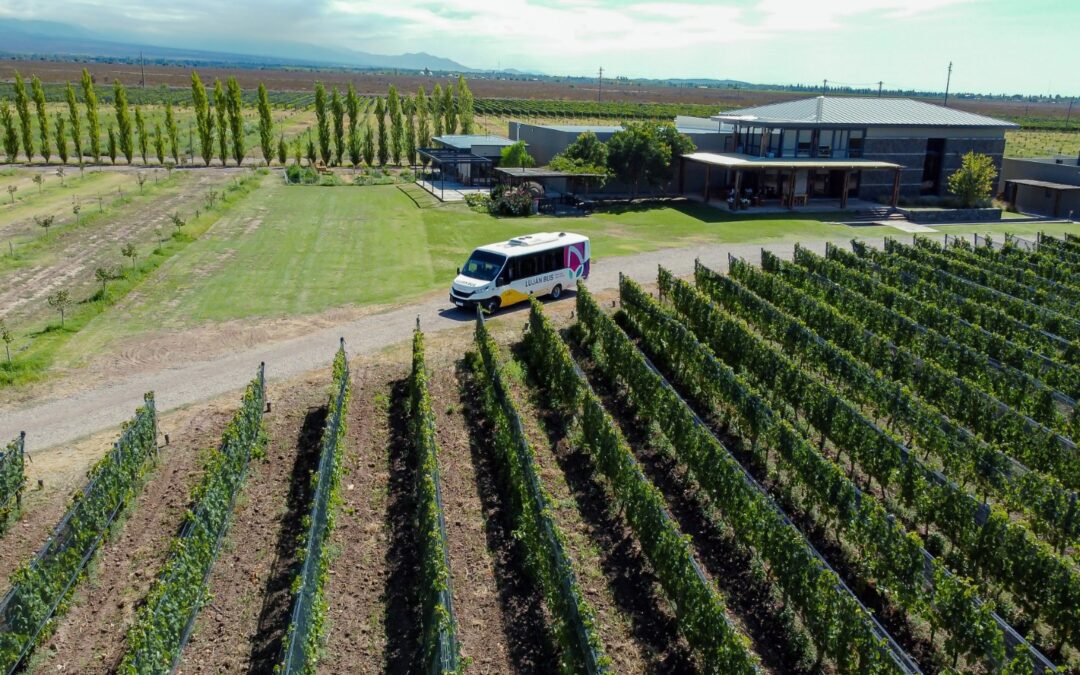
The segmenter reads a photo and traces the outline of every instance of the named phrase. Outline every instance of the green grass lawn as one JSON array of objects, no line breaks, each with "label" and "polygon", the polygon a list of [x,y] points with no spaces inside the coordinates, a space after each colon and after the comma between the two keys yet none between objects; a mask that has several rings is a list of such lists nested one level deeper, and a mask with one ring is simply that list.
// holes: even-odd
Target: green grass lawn
[{"label": "green grass lawn", "polygon": [[[143,332],[182,329],[214,321],[312,314],[340,306],[400,303],[446,287],[473,247],[532,231],[570,230],[592,237],[594,258],[606,258],[665,248],[708,243],[775,242],[907,234],[890,227],[853,227],[823,222],[810,217],[759,217],[735,219],[723,211],[690,203],[677,207],[637,208],[579,218],[499,219],[467,209],[464,205],[433,206],[421,199],[421,209],[405,192],[393,186],[331,188],[286,186],[269,177],[257,193],[240,203],[204,235],[166,263],[120,304],[92,319],[59,355],[61,361],[75,361],[106,348],[111,341]],[[1009,232],[1034,238],[1034,232],[1080,231],[1080,226],[999,223],[990,225],[941,227],[941,231],[993,234]]]}]

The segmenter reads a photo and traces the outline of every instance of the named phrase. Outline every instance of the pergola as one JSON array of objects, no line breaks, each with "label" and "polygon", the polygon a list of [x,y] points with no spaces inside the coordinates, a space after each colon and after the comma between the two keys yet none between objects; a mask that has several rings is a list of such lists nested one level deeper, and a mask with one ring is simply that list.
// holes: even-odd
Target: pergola
[{"label": "pergola", "polygon": [[[740,194],[744,172],[773,170],[790,175],[785,192],[781,197],[781,205],[794,209],[796,198],[795,190],[796,177],[800,171],[805,172],[816,170],[842,171],[844,177],[840,200],[841,208],[846,208],[849,194],[849,178],[853,172],[865,170],[892,170],[894,175],[891,204],[894,208],[899,202],[901,164],[859,159],[803,158],[767,158],[741,154],[696,152],[681,156],[680,192],[683,192],[685,169],[687,162],[703,165],[705,169],[705,178],[703,196],[705,203],[709,201],[711,173],[714,168],[734,172],[734,191],[736,195]],[[735,199],[734,207],[739,209],[739,200]]]},{"label": "pergola", "polygon": [[[493,164],[493,159],[474,154],[468,150],[442,147],[444,148],[423,148],[416,150],[420,157],[429,162],[434,166],[438,166],[440,173],[439,189],[441,201],[445,196],[445,191],[447,180],[447,169],[451,170],[456,178],[459,173],[457,168],[464,165],[470,167],[469,174],[471,178],[475,175],[471,168],[472,166],[490,168]],[[429,191],[434,195],[434,183]]]},{"label": "pergola", "polygon": [[546,180],[555,179],[564,179],[571,181],[577,179],[595,179],[604,178],[605,174],[591,173],[577,173],[554,170],[546,167],[531,167],[527,168],[509,167],[499,167],[494,170],[500,181],[512,185],[519,185],[525,182],[534,181],[542,183]]}]

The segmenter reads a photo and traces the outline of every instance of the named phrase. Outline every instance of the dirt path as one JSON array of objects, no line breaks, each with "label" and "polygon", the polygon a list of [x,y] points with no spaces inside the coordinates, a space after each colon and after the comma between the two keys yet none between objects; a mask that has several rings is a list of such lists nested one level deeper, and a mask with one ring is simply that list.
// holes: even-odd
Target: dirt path
[{"label": "dirt path", "polygon": [[180,526],[189,501],[190,490],[200,477],[205,448],[214,447],[233,412],[221,406],[170,426],[171,444],[162,448],[156,469],[132,506],[130,514],[119,533],[104,546],[91,574],[81,585],[68,612],[59,622],[56,632],[36,652],[44,657],[36,665],[43,670],[85,673],[108,673],[122,656],[125,636],[139,603],[149,590],[155,572],[165,560],[169,541]]},{"label": "dirt path", "polygon": [[386,514],[390,478],[389,455],[390,432],[388,419],[392,384],[407,374],[403,355],[391,362],[376,367],[354,358],[352,365],[353,377],[345,452],[342,465],[341,496],[331,543],[339,552],[331,564],[325,590],[328,602],[325,655],[319,667],[323,672],[381,673],[386,649],[384,594],[391,534]]},{"label": "dirt path", "polygon": [[297,537],[309,502],[310,471],[317,463],[330,371],[285,386],[280,384],[267,388],[272,410],[265,418],[269,442],[265,461],[253,459],[225,541],[207,584],[213,600],[203,608],[183,654],[179,673],[272,672],[288,621],[290,584],[293,578]]},{"label": "dirt path", "polygon": [[[0,438],[14,437],[20,430],[27,430],[27,447],[32,453],[118,423],[138,404],[144,391],[155,390],[161,410],[167,410],[236,390],[243,385],[260,361],[266,361],[268,378],[278,380],[328,366],[340,335],[345,337],[352,353],[370,354],[407,339],[418,315],[428,335],[464,326],[463,335],[473,317],[467,313],[448,308],[445,294],[439,291],[418,302],[324,328],[294,338],[208,356],[201,353],[175,354],[167,363],[183,363],[135,374],[70,394],[39,397],[33,404],[6,404],[0,407]],[[620,272],[643,282],[654,282],[658,263],[683,276],[692,272],[695,257],[720,271],[726,270],[728,253],[757,261],[761,245],[752,244],[733,245],[709,245],[658,251],[596,262],[588,286],[593,291],[616,289]],[[528,306],[520,305],[499,314],[493,322],[522,321]],[[764,246],[782,257],[790,258],[794,246],[788,243]],[[823,252],[825,240],[803,243],[808,249]],[[551,304],[573,307],[569,295],[565,301]],[[880,246],[881,240],[868,242]],[[227,343],[221,349],[232,349]]]}]

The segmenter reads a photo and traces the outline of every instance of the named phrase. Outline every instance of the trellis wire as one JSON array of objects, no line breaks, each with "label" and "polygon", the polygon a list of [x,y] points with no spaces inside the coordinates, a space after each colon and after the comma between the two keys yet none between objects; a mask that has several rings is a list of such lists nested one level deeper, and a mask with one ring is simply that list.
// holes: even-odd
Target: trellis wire
[{"label": "trellis wire", "polygon": [[[294,597],[287,643],[283,647],[283,657],[281,671],[285,675],[304,672],[312,655],[307,652],[307,637],[309,630],[322,550],[325,541],[332,473],[335,465],[335,456],[338,451],[339,430],[345,413],[344,406],[350,375],[347,358],[344,373],[339,384],[330,418],[326,422],[319,462],[317,470],[318,476],[310,510],[310,520],[300,578],[301,584]],[[344,353],[345,341],[341,337],[340,350]]]},{"label": "trellis wire", "polygon": [[[116,517],[126,503],[126,499],[120,499],[108,515],[97,535],[86,547],[59,594],[55,596],[46,613],[40,620],[14,661],[8,665],[6,673],[10,675],[16,671],[32,650],[40,635],[54,615],[58,606],[66,597],[82,574],[90,558],[94,555]],[[87,496],[93,493],[100,481],[104,480],[104,472],[98,472],[83,488],[72,507],[67,511],[30,564],[30,569],[37,569],[48,558],[63,555],[72,544],[75,532],[67,527],[75,515],[88,503]],[[140,408],[133,423],[124,430],[118,441],[114,443],[112,454],[114,461],[120,463],[123,453],[140,450],[135,446],[138,434],[149,424],[152,430],[150,454],[156,455],[157,421],[153,393],[147,393],[144,397],[144,406]],[[17,585],[11,588],[0,601],[0,633],[14,633],[12,612],[14,604],[19,598],[21,587]],[[20,434],[20,453],[24,445],[24,434]]]}]

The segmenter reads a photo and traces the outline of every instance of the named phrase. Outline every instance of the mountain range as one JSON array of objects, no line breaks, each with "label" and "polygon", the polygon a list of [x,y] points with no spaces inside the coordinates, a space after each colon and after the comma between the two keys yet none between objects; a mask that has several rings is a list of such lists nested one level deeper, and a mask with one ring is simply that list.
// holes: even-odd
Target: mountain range
[{"label": "mountain range", "polygon": [[224,51],[182,48],[122,41],[62,22],[8,19],[0,18],[0,55],[12,57],[117,59],[132,60],[143,58],[149,61],[192,62],[251,66],[292,66],[323,67],[334,66],[386,70],[429,70],[443,72],[468,72],[472,69],[452,60],[422,52],[388,55],[302,43],[276,42],[271,44],[255,41],[246,42],[233,51]]}]

